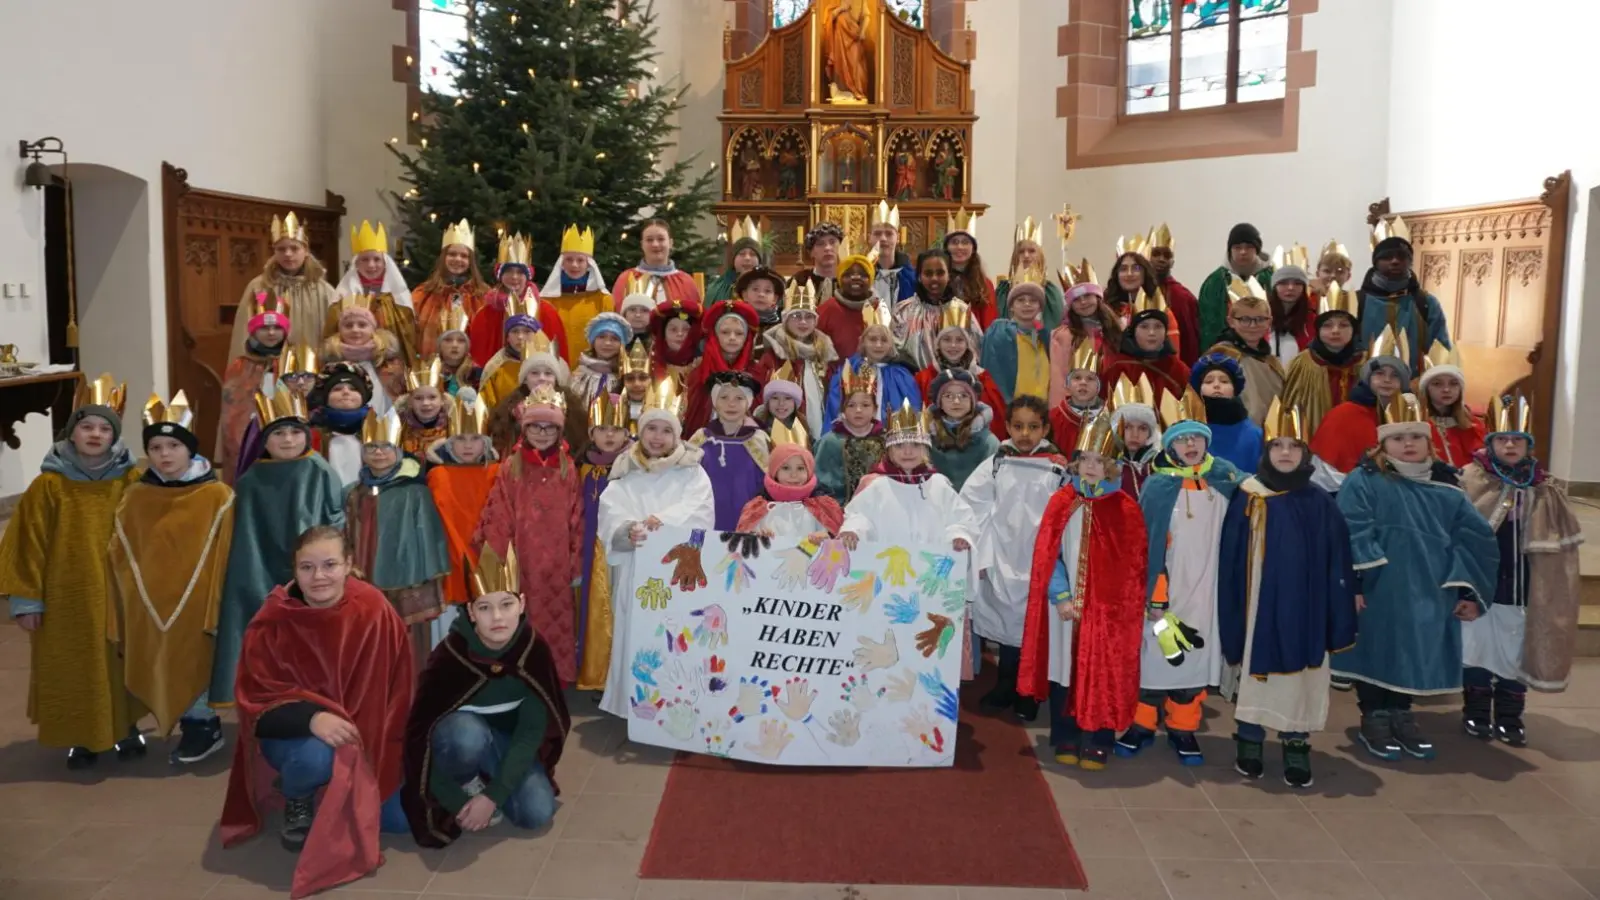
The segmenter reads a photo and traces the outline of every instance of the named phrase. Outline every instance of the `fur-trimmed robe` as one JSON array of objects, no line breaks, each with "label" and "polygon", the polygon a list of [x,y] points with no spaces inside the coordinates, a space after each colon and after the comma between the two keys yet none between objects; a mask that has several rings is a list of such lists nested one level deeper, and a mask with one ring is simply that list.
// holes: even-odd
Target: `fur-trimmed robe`
[{"label": "fur-trimmed robe", "polygon": [[238,304],[229,345],[228,358],[233,359],[243,355],[249,333],[248,325],[256,295],[263,292],[286,303],[288,315],[293,327],[295,341],[316,344],[322,340],[325,317],[335,297],[334,286],[326,280],[326,270],[318,260],[308,255],[300,274],[291,276],[282,272],[272,258],[267,261],[261,273],[248,283]]}]

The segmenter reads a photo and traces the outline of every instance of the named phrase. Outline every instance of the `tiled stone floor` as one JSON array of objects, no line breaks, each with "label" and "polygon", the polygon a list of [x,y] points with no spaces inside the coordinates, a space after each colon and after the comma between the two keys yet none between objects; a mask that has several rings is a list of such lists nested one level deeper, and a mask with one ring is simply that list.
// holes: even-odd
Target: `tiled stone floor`
[{"label": "tiled stone floor", "polygon": [[[1520,900],[1587,900],[1600,896],[1600,660],[1584,660],[1567,694],[1534,697],[1527,721],[1534,746],[1520,752],[1459,737],[1452,705],[1430,706],[1421,717],[1440,745],[1438,761],[1376,764],[1353,750],[1354,698],[1336,694],[1330,730],[1314,738],[1316,786],[1298,795],[1272,780],[1247,786],[1232,772],[1227,720],[1215,702],[1207,721],[1209,765],[1185,770],[1161,746],[1095,775],[1043,763],[1047,781],[1090,877],[1086,894],[966,886],[914,887],[639,881],[635,875],[668,773],[666,754],[624,745],[621,724],[597,717],[588,698],[573,698],[580,719],[558,773],[566,794],[554,828],[541,836],[523,836],[505,826],[442,851],[418,851],[407,838],[390,841],[384,868],[337,894],[370,900],[434,898],[567,898],[597,900],[1058,900],[1073,897],[1192,900],[1249,896],[1287,900]],[[169,770],[159,746],[144,761],[122,765],[108,756],[90,773],[67,773],[60,755],[37,748],[25,716],[28,647],[23,632],[8,624],[0,628],[0,894],[7,900],[235,900],[285,896],[293,862],[271,833],[235,850],[222,851],[215,830],[226,781],[225,757],[219,755],[192,772]]]}]

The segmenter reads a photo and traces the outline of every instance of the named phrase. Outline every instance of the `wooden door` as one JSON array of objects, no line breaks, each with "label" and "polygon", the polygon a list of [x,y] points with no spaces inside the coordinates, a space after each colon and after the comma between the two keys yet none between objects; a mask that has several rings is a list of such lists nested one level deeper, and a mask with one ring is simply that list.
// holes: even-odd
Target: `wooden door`
[{"label": "wooden door", "polygon": [[[1415,256],[1414,269],[1424,289],[1435,295],[1443,308],[1466,375],[1466,402],[1473,411],[1483,415],[1494,395],[1519,391],[1534,403],[1536,445],[1548,447],[1558,352],[1571,182],[1569,172],[1547,179],[1539,198],[1451,209],[1399,213],[1410,229]],[[1392,215],[1387,198],[1370,206],[1369,224]]]},{"label": "wooden door", "polygon": [[209,455],[219,419],[221,381],[229,362],[229,348],[235,316],[248,314],[237,307],[249,280],[260,274],[271,257],[271,219],[294,210],[306,228],[312,255],[325,265],[331,282],[339,272],[339,224],[344,211],[343,198],[329,192],[322,207],[231,194],[190,187],[185,170],[163,163],[163,213],[167,299],[169,391],[184,390],[198,411],[195,433],[201,438],[202,452]]}]

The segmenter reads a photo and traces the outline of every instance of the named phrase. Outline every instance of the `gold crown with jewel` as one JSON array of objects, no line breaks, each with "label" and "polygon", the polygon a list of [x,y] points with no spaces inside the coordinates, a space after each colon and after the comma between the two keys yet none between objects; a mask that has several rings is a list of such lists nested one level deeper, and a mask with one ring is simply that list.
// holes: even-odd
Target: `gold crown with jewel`
[{"label": "gold crown with jewel", "polygon": [[887,305],[874,297],[869,297],[862,305],[861,313],[863,322],[863,330],[878,325],[891,329],[892,316]]},{"label": "gold crown with jewel", "polygon": [[115,412],[119,417],[123,414],[126,396],[126,383],[118,382],[110,373],[103,373],[92,380],[86,381],[78,386],[74,402],[74,410],[91,405],[107,407]]},{"label": "gold crown with jewel", "polygon": [[643,402],[640,415],[648,411],[658,409],[680,417],[683,398],[681,389],[675,377],[669,375],[652,383]]},{"label": "gold crown with jewel", "polygon": [[1126,253],[1133,253],[1143,256],[1147,256],[1147,240],[1145,235],[1136,233],[1130,237],[1120,236],[1117,240],[1115,248],[1116,255],[1120,257]]},{"label": "gold crown with jewel", "polygon": [[1174,240],[1170,229],[1166,222],[1151,229],[1146,244],[1147,252],[1156,249],[1165,249],[1170,251],[1174,249]]},{"label": "gold crown with jewel", "polygon": [[912,409],[909,398],[903,398],[900,408],[890,413],[885,424],[886,445],[891,446],[901,443],[913,442],[930,443],[929,430],[924,412]]},{"label": "gold crown with jewel", "polygon": [[592,228],[586,227],[580,232],[575,224],[570,224],[563,232],[560,249],[561,254],[576,253],[592,257],[594,250],[594,234]]},{"label": "gold crown with jewel", "polygon": [[1189,386],[1185,390],[1180,400],[1172,391],[1165,392],[1160,399],[1159,414],[1163,429],[1169,429],[1181,421],[1192,421],[1204,424],[1208,422],[1203,401],[1193,387]]},{"label": "gold crown with jewel", "polygon": [[169,424],[189,430],[195,417],[195,413],[183,390],[179,390],[169,403],[164,403],[158,394],[152,393],[146,403],[143,412],[143,425]]},{"label": "gold crown with jewel", "polygon": [[443,233],[441,249],[447,248],[453,245],[461,245],[475,251],[475,236],[470,224],[467,219],[463,218],[459,222],[447,226]]},{"label": "gold crown with jewel", "polygon": [[440,316],[440,335],[455,333],[466,334],[470,319],[464,308],[457,305],[452,305],[442,310]]},{"label": "gold crown with jewel", "polygon": [[402,425],[399,415],[392,407],[381,417],[373,410],[369,408],[361,430],[362,445],[388,444],[397,448],[401,445]]},{"label": "gold crown with jewel", "polygon": [[475,396],[469,401],[463,401],[459,397],[450,410],[449,433],[454,436],[488,435],[488,411],[482,399]]},{"label": "gold crown with jewel", "polygon": [[1030,214],[1016,228],[1013,242],[1019,244],[1026,241],[1042,247],[1042,222],[1035,220]]},{"label": "gold crown with jewel", "polygon": [[519,233],[503,237],[500,241],[497,258],[497,267],[512,264],[520,265],[531,268],[531,244],[527,237]]},{"label": "gold crown with jewel", "polygon": [[782,421],[774,420],[772,424],[771,437],[771,443],[774,447],[787,445],[799,447],[803,449],[809,449],[810,444],[808,432],[802,417],[796,415],[793,426],[785,425]]},{"label": "gold crown with jewel", "polygon": [[1281,397],[1274,397],[1263,423],[1264,440],[1267,445],[1280,438],[1287,438],[1306,443],[1308,439],[1300,409],[1294,404],[1283,404]]},{"label": "gold crown with jewel", "polygon": [[264,429],[274,422],[285,419],[296,419],[304,423],[310,418],[305,398],[280,383],[270,395],[258,390],[254,395],[254,399],[260,427]]},{"label": "gold crown with jewel", "polygon": [[552,385],[545,384],[532,391],[522,403],[523,408],[530,409],[537,407],[551,407],[566,412],[567,404],[565,393]]},{"label": "gold crown with jewel", "polygon": [[1532,408],[1528,400],[1522,395],[1496,395],[1491,401],[1488,412],[1487,422],[1489,434],[1522,434],[1531,437],[1533,433]]},{"label": "gold crown with jewel", "polygon": [[1084,370],[1098,374],[1101,361],[1101,355],[1093,340],[1086,339],[1080,341],[1077,347],[1073,349],[1069,372]]},{"label": "gold crown with jewel", "polygon": [[281,219],[275,215],[272,220],[270,228],[271,243],[275,244],[284,239],[294,240],[303,244],[308,244],[307,231],[295,212],[291,211]]},{"label": "gold crown with jewel", "polygon": [[1298,243],[1296,243],[1287,249],[1281,245],[1277,245],[1274,250],[1271,259],[1274,268],[1281,268],[1286,265],[1294,266],[1305,270],[1309,268],[1309,259],[1307,247]]},{"label": "gold crown with jewel", "polygon": [[875,218],[871,224],[875,226],[880,225],[887,225],[898,231],[900,227],[900,214],[897,206],[891,206],[886,199],[878,202]]},{"label": "gold crown with jewel", "polygon": [[300,344],[290,345],[286,343],[280,354],[279,363],[279,371],[280,377],[298,374],[315,375],[320,372],[319,356],[315,347],[310,344]]},{"label": "gold crown with jewel", "polygon": [[628,424],[629,405],[623,397],[604,392],[597,395],[588,408],[589,428],[603,427],[626,428]]},{"label": "gold crown with jewel", "polygon": [[1372,226],[1370,238],[1370,242],[1373,249],[1383,240],[1390,237],[1396,237],[1410,242],[1411,236],[1409,226],[1401,216],[1396,215],[1392,219],[1386,220],[1380,217],[1378,222]]},{"label": "gold crown with jewel", "polygon": [[878,370],[876,365],[863,359],[858,367],[852,368],[847,360],[840,369],[841,389],[841,399],[847,399],[855,393],[864,393],[876,398],[878,381]]},{"label": "gold crown with jewel", "polygon": [[405,380],[408,393],[424,387],[429,387],[442,391],[445,386],[445,379],[442,372],[442,365],[436,354],[406,371]]},{"label": "gold crown with jewel", "polygon": [[380,222],[375,227],[367,220],[362,220],[359,227],[352,226],[350,230],[350,241],[352,258],[366,252],[374,252],[387,255],[389,251],[389,241],[385,224]]},{"label": "gold crown with jewel", "polygon": [[621,375],[626,376],[630,374],[639,373],[649,374],[651,370],[649,350],[644,340],[636,337],[628,346],[621,359]]},{"label": "gold crown with jewel", "polygon": [[1074,450],[1083,453],[1094,453],[1110,459],[1115,456],[1116,446],[1116,435],[1110,413],[1102,408],[1081,424]]},{"label": "gold crown with jewel", "polygon": [[516,552],[513,544],[508,542],[503,558],[486,543],[480,550],[475,564],[468,559],[475,599],[488,595],[502,592],[520,595],[520,579]]},{"label": "gold crown with jewel", "polygon": [[980,215],[979,211],[959,209],[953,213],[947,214],[946,227],[946,235],[958,233],[964,233],[977,242],[977,226]]},{"label": "gold crown with jewel", "polygon": [[973,318],[970,305],[961,299],[954,299],[942,305],[940,312],[940,331],[951,328],[957,328],[965,331],[973,329]]},{"label": "gold crown with jewel", "polygon": [[797,312],[807,312],[815,314],[818,308],[818,302],[815,289],[809,278],[801,278],[791,282],[785,292],[783,299],[783,310],[785,314]]},{"label": "gold crown with jewel", "polygon": [[1058,276],[1063,289],[1068,290],[1079,285],[1088,284],[1099,286],[1098,278],[1090,262],[1085,257],[1077,267],[1066,262]]}]

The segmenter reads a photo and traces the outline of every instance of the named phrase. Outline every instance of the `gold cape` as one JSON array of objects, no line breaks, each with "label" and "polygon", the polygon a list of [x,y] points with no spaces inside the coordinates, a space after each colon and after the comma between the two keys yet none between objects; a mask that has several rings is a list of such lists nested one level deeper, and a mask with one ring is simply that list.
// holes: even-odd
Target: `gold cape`
[{"label": "gold cape", "polygon": [[180,717],[209,686],[221,596],[233,532],[234,492],[218,480],[186,486],[158,486],[140,482],[128,487],[116,512],[109,552],[108,571],[112,614],[107,618],[107,637],[122,655],[127,692],[155,716],[160,735],[169,735]]}]

